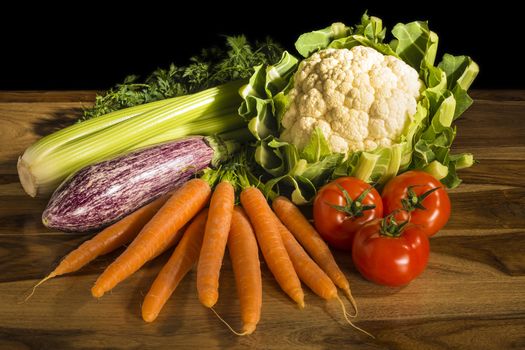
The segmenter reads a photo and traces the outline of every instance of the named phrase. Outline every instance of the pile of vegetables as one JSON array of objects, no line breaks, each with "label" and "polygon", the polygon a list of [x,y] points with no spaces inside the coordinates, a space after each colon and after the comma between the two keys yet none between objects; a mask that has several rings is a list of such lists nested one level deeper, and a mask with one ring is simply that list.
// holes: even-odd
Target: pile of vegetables
[{"label": "pile of vegetables", "polygon": [[[327,245],[351,252],[355,266],[363,276],[377,283],[392,286],[404,285],[422,273],[429,258],[429,238],[445,225],[451,212],[446,187],[453,188],[462,183],[456,171],[474,164],[472,153],[454,154],[450,150],[457,131],[454,122],[473,103],[467,92],[480,69],[470,57],[446,55],[436,64],[438,37],[423,21],[395,25],[389,39],[380,19],[364,13],[359,24],[352,26],[339,23],[300,36],[294,45],[298,54],[289,53],[269,39],[252,46],[243,36],[227,38],[226,49],[206,49],[187,66],[158,70],[141,82],[134,75],[96,99],[94,107],[85,111],[79,123],[47,136],[30,146],[18,160],[18,172],[23,189],[31,196],[52,196],[42,218],[48,228],[76,232],[103,230],[67,256],[44,280],[80,269],[95,258],[123,246],[128,247],[99,277],[92,289],[93,296],[100,297],[152,259],[175,246],[173,253],[146,295],[142,309],[143,319],[152,322],[184,276],[197,263],[198,300],[209,309],[218,301],[218,276],[227,245],[236,278],[244,325],[241,335],[253,333],[259,320],[262,298],[258,248],[283,291],[301,307],[305,306],[301,280],[323,299],[340,301],[345,319],[352,324],[335,287],[341,288],[358,313],[347,278],[338,267]],[[313,204],[313,227],[296,206]]]},{"label": "pile of vegetables", "polygon": [[[234,332],[239,335],[252,334],[260,318],[262,302],[262,283],[258,252],[260,248],[268,267],[284,292],[302,309],[305,305],[301,281],[310,287],[314,293],[327,300],[338,300],[341,304],[345,319],[355,327],[348,317],[343,303],[338,295],[336,287],[341,288],[358,313],[348,280],[339,268],[326,244],[296,206],[285,197],[278,197],[273,200],[273,212],[263,193],[251,184],[246,175],[239,179],[229,171],[208,171],[205,177],[189,180],[171,195],[166,195],[145,206],[105,229],[66,256],[57,267],[36,286],[51,278],[76,271],[100,255],[106,254],[124,245],[128,245],[123,253],[99,276],[91,290],[93,296],[99,298],[130,276],[150,260],[176,245],[171,257],[159,273],[145,297],[142,306],[142,318],[149,323],[155,320],[166,302],[193,265],[197,263],[197,287],[199,300],[204,307],[211,308],[217,303],[219,295],[219,275],[226,247],[228,246],[235,276],[242,314],[243,328],[242,333]],[[240,192],[238,197],[242,206],[235,204],[237,186]]]},{"label": "pile of vegetables", "polygon": [[[227,37],[227,50],[211,49],[203,51],[200,56],[191,57],[192,63],[185,67],[171,66],[169,70],[158,69],[143,83],[136,82],[137,77],[133,76],[126,78],[125,82],[96,99],[95,107],[84,112],[83,121],[47,136],[30,146],[18,160],[18,170],[20,181],[25,191],[31,196],[50,195],[65,178],[86,166],[134,150],[191,135],[211,135],[225,133],[224,138],[246,139],[243,135],[245,123],[237,112],[241,100],[238,89],[252,72],[254,65],[273,61],[281,51],[280,47],[269,39],[263,43],[258,43],[256,50],[242,37]],[[237,130],[241,133],[228,133]]]}]

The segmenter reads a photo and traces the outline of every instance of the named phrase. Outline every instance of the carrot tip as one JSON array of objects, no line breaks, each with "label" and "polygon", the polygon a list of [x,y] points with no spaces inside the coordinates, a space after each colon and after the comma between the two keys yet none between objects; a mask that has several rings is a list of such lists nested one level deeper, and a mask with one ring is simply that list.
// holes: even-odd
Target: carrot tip
[{"label": "carrot tip", "polygon": [[244,324],[243,329],[243,334],[247,335],[251,334],[255,331],[256,327],[256,324],[248,323],[250,324]]},{"label": "carrot tip", "polygon": [[201,299],[201,304],[206,307],[211,309],[216,303],[216,301],[214,302],[208,300],[206,301],[202,301]]},{"label": "carrot tip", "polygon": [[208,295],[210,294],[206,295],[206,298],[202,297],[203,298],[199,297],[199,299],[202,305],[208,308],[211,308],[217,303],[218,299],[218,295]]},{"label": "carrot tip", "polygon": [[347,313],[347,315],[354,318],[355,317],[357,317],[358,313],[357,303],[356,302],[349,288],[348,289],[344,289],[345,294],[347,298],[350,302],[354,310],[355,311],[353,315],[351,315]]},{"label": "carrot tip", "polygon": [[[224,323],[232,333],[238,336],[242,336],[250,334],[251,332],[249,333],[245,330],[244,332],[240,333],[234,330],[212,307],[210,309],[212,310],[214,314],[218,317],[220,321]],[[255,328],[254,326],[252,332],[256,329]]]},{"label": "carrot tip", "polygon": [[348,315],[345,307],[343,302],[339,296],[337,296],[337,299],[342,307],[343,315],[348,324],[357,330],[358,330],[369,336],[374,339],[376,338],[372,335],[372,334],[357,326],[348,318]]},{"label": "carrot tip", "polygon": [[104,292],[101,287],[95,286],[91,288],[91,293],[93,297],[98,298],[102,297],[104,294]]},{"label": "carrot tip", "polygon": [[48,280],[58,275],[54,271],[34,285],[31,292],[28,296],[24,298],[24,300],[19,302],[19,304],[27,302],[34,294],[36,290],[36,288]]},{"label": "carrot tip", "polygon": [[150,323],[154,321],[157,317],[157,315],[152,313],[146,313],[148,314],[143,313],[142,316],[143,320],[146,322]]}]

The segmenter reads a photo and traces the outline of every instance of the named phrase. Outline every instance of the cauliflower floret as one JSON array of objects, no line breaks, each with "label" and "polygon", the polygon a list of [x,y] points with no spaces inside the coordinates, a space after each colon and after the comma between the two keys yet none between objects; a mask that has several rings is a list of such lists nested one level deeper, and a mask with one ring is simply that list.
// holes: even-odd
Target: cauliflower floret
[{"label": "cauliflower floret", "polygon": [[300,150],[306,145],[315,129],[319,128],[327,140],[332,151],[344,153],[362,150],[370,151],[378,147],[391,145],[398,140],[410,116],[414,115],[422,84],[418,77],[418,72],[401,60],[393,56],[385,56],[371,47],[357,46],[350,49],[327,49],[319,51],[301,63],[295,76],[294,86],[289,94],[290,105],[283,117],[281,138],[296,145]]}]

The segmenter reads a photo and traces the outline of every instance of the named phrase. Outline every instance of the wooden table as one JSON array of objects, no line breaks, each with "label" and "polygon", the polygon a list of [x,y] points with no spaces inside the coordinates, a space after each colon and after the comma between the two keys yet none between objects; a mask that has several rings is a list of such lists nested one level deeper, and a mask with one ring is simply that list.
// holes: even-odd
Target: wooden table
[{"label": "wooden table", "polygon": [[[36,281],[46,275],[62,256],[82,242],[87,236],[49,231],[40,224],[40,217],[47,200],[28,198],[19,186],[15,166],[17,157],[33,141],[70,122],[80,112],[80,107],[92,103],[94,92],[72,92],[0,93],[0,349],[141,348],[185,348],[336,349],[346,348],[359,349],[504,349],[525,348],[525,91],[474,91],[475,105],[459,120],[456,151],[472,151],[480,163],[460,173],[465,183],[451,193],[453,212],[449,224],[431,242],[432,249],[428,269],[406,288],[394,289],[378,286],[363,280],[352,267],[350,256],[337,253],[336,258],[350,279],[361,312],[356,324],[376,335],[375,341],[346,325],[337,304],[327,304],[305,289],[307,308],[300,311],[279,289],[267,268],[263,267],[263,310],[261,322],[255,334],[247,337],[235,337],[211,312],[200,305],[196,296],[195,273],[191,272],[168,303],[156,322],[147,325],[139,316],[143,296],[166,257],[162,257],[151,263],[99,300],[93,299],[88,291],[96,277],[116,255],[100,258],[77,274],[52,280],[41,286],[27,303],[19,303]],[[239,309],[230,262],[226,259],[221,277],[221,295],[216,311],[239,329]]]}]

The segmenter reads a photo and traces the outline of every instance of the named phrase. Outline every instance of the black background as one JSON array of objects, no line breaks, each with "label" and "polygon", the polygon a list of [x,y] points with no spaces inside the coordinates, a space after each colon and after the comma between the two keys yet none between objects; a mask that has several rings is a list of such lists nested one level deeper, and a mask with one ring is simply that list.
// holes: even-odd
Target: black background
[{"label": "black background", "polygon": [[55,6],[45,4],[40,8],[27,4],[3,13],[1,52],[0,89],[105,89],[120,81],[128,74],[144,75],[158,67],[166,67],[171,61],[182,64],[202,47],[223,44],[222,34],[245,34],[251,39],[261,39],[269,35],[291,50],[296,37],[303,32],[324,27],[337,20],[354,25],[367,8],[372,15],[380,16],[389,30],[399,21],[428,20],[431,29],[440,36],[438,59],[445,52],[470,55],[479,63],[481,72],[473,88],[524,88],[525,55],[521,11],[504,2],[462,4],[449,1],[390,2],[385,4],[376,2],[324,1],[292,3],[288,2],[246,2],[239,4],[222,2],[214,5],[189,0],[185,3],[175,2],[171,5],[141,2],[136,4],[85,3]]}]

